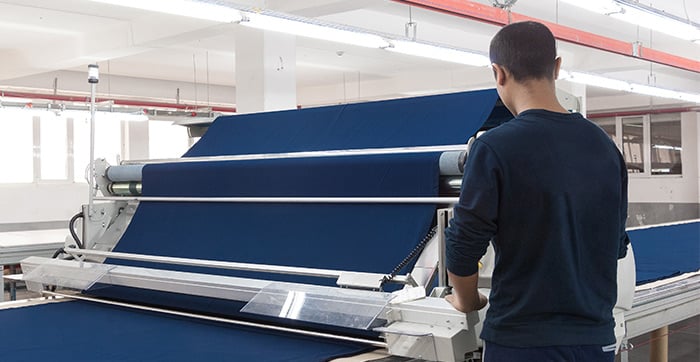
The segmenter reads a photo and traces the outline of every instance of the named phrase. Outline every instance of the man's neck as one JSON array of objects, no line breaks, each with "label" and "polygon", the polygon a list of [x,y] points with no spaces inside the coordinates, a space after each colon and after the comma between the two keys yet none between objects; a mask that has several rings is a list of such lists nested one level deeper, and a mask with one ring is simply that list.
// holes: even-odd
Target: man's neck
[{"label": "man's neck", "polygon": [[518,114],[531,109],[541,109],[553,112],[562,113],[569,113],[566,109],[562,107],[557,98],[554,83],[546,80],[532,80],[522,84],[518,84],[515,90],[516,94],[512,97],[513,101],[513,111]]}]

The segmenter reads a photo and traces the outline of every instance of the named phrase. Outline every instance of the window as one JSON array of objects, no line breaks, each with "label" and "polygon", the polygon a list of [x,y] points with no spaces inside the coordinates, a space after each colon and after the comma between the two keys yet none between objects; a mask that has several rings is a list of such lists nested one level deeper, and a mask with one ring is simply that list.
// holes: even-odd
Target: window
[{"label": "window", "polygon": [[43,180],[67,180],[68,176],[67,173],[68,150],[67,145],[68,141],[67,136],[67,128],[66,119],[49,112],[42,112],[39,125],[40,129],[40,178]]},{"label": "window", "polygon": [[611,137],[622,151],[630,174],[649,175],[682,175],[681,151],[682,153],[680,115],[676,113],[668,114],[618,117],[614,118],[602,118],[594,121]]},{"label": "window", "polygon": [[34,181],[34,173],[33,169],[34,165],[33,148],[33,119],[31,113],[23,110],[16,110],[0,109],[0,127],[2,127],[0,134],[0,183],[30,183]]},{"label": "window", "polygon": [[629,173],[645,173],[644,150],[644,117],[631,117],[622,119],[622,150],[627,166]]},{"label": "window", "polygon": [[681,153],[682,149],[681,140],[681,124],[680,119],[673,118],[669,119],[652,115],[650,122],[651,152],[651,175],[678,175],[682,174]]},{"label": "window", "polygon": [[[114,118],[100,117],[97,115],[95,122],[95,147],[94,154],[95,158],[104,158],[112,165],[117,164],[121,158],[122,143],[121,121]],[[88,166],[90,162],[90,127],[89,112],[83,115],[73,117],[73,130],[74,138],[73,142],[74,158],[74,180],[77,182],[86,182],[86,174]]]},{"label": "window", "polygon": [[189,149],[189,138],[187,130],[185,127],[177,125],[164,121],[149,121],[149,158],[153,159],[170,158],[179,158]]},{"label": "window", "polygon": [[595,123],[603,129],[613,141],[617,144],[616,135],[616,122],[615,118],[610,117],[608,118],[595,119]]}]

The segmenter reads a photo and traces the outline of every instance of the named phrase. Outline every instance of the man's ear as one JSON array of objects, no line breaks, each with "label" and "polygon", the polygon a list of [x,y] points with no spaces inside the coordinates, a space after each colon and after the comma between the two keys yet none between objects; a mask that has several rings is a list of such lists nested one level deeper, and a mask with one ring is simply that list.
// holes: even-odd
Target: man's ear
[{"label": "man's ear", "polygon": [[509,76],[508,72],[501,66],[497,64],[493,63],[492,66],[497,85],[502,86],[506,83],[507,79]]},{"label": "man's ear", "polygon": [[555,80],[558,79],[560,69],[562,60],[561,57],[557,57],[555,60],[554,69],[554,78]]}]

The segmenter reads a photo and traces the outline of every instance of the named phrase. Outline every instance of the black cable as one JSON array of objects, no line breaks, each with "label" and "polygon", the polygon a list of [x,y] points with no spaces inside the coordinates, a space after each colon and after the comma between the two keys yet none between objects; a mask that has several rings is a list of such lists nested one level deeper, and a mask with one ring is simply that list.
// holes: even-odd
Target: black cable
[{"label": "black cable", "polygon": [[58,248],[54,254],[53,254],[52,258],[57,258],[60,254],[64,254],[65,252],[64,248],[59,248],[59,250]]},{"label": "black cable", "polygon": [[76,233],[74,229],[75,227],[75,223],[79,217],[84,219],[84,213],[81,211],[72,217],[69,222],[69,231],[72,237],[76,243],[79,249],[83,249],[83,244],[82,242]]},{"label": "black cable", "polygon": [[396,275],[406,266],[422,252],[427,245],[430,240],[434,237],[437,232],[437,225],[430,230],[427,234],[416,246],[390,273],[382,278],[382,284],[393,280]]}]

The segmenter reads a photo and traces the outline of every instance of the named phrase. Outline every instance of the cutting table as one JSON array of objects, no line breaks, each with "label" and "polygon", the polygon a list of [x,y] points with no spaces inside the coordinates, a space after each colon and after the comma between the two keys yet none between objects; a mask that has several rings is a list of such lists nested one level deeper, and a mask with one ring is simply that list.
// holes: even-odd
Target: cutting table
[{"label": "cutting table", "polygon": [[[379,349],[381,353],[443,361],[479,359],[479,333],[483,312],[464,314],[455,311],[443,298],[448,289],[444,264],[444,229],[460,190],[461,168],[468,153],[467,139],[510,118],[493,89],[426,97],[217,118],[199,142],[180,159],[123,161],[119,166],[95,161],[96,203],[83,206],[80,216],[84,219],[82,237],[66,241],[58,258],[28,257],[21,262],[27,287],[49,299],[34,304],[0,311],[0,317],[13,333],[1,335],[11,348],[5,351],[14,360],[33,360],[75,344],[75,336],[86,342],[68,354],[51,354],[51,359],[80,360],[328,360]],[[698,290],[693,283],[670,287],[678,298],[660,292],[649,298],[635,291],[634,251],[620,263],[620,298],[616,312],[620,344],[633,333],[697,313]],[[488,292],[493,254],[485,255],[479,287]],[[673,318],[656,318],[654,302],[679,311]],[[29,318],[41,325],[27,325]]]},{"label": "cutting table", "polygon": [[[0,232],[0,270],[3,270],[5,265],[13,266],[18,264],[27,257],[34,256],[51,257],[55,251],[63,246],[68,232],[64,229],[50,229],[48,230],[39,230]],[[4,283],[0,283],[0,302],[4,301]],[[11,287],[10,299],[14,299],[14,288]]]}]

